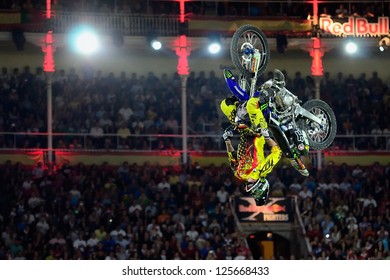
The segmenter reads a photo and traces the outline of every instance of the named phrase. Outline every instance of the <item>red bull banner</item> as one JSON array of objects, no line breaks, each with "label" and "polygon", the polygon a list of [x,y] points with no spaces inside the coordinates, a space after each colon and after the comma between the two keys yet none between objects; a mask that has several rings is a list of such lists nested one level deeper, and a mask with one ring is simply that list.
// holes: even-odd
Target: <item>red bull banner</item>
[{"label": "red bull banner", "polygon": [[282,222],[289,223],[293,222],[294,216],[292,204],[293,202],[292,198],[288,197],[270,197],[268,203],[262,206],[257,206],[253,198],[251,197],[240,197],[236,199],[236,211],[238,218],[242,222]]},{"label": "red bull banner", "polygon": [[325,18],[321,17],[319,21],[319,26],[321,30],[325,32],[325,34],[336,36],[374,37],[378,37],[384,35],[389,35],[389,17],[380,17],[373,19],[371,18],[369,19],[361,17],[349,17],[346,22],[345,19],[341,19]]}]

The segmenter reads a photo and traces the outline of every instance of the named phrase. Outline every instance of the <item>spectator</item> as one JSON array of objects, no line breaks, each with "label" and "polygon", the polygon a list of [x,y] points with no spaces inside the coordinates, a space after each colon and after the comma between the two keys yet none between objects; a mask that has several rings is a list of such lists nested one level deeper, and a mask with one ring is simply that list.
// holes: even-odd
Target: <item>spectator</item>
[{"label": "spectator", "polygon": [[123,139],[127,139],[131,134],[130,130],[126,125],[125,123],[122,123],[116,132],[116,133],[119,137]]},{"label": "spectator", "polygon": [[90,130],[90,134],[92,137],[95,146],[96,145],[98,147],[102,145],[102,138],[101,138],[104,134],[103,128],[100,126],[98,122],[94,122],[94,123]]},{"label": "spectator", "polygon": [[363,208],[365,208],[369,206],[370,205],[371,205],[375,208],[377,207],[377,203],[375,199],[373,198],[372,194],[369,194],[367,198],[365,200],[364,198],[363,204]]},{"label": "spectator", "polygon": [[40,218],[36,225],[37,231],[41,233],[43,235],[47,235],[45,234],[49,231],[50,227],[45,217],[40,217]]},{"label": "spectator", "polygon": [[86,242],[88,248],[93,249],[98,245],[99,241],[100,240],[96,237],[96,233],[94,232],[92,232],[90,236]]},{"label": "spectator", "polygon": [[190,228],[191,229],[186,232],[188,233],[186,233],[189,238],[189,240],[194,241],[198,238],[199,234],[199,233],[196,229],[195,223],[194,225],[193,223]]},{"label": "spectator", "polygon": [[305,184],[302,189],[299,193],[300,194],[298,194],[300,198],[304,200],[305,199],[309,197],[310,198],[312,198],[313,194],[312,193],[307,187]]},{"label": "spectator", "polygon": [[45,174],[45,168],[42,162],[38,162],[36,166],[34,167],[32,171],[33,179],[39,181],[42,179]]},{"label": "spectator", "polygon": [[324,6],[321,13],[320,12],[320,17],[331,17],[330,13],[329,12],[328,7]]},{"label": "spectator", "polygon": [[[99,125],[99,127],[103,128],[103,130],[107,133],[111,132],[111,131],[113,127],[113,121],[111,120],[106,112],[104,112],[102,117],[100,119],[98,123]],[[91,133],[92,135],[92,132]]]},{"label": "spectator", "polygon": [[139,204],[134,200],[132,205],[130,206],[128,211],[129,211],[130,214],[132,214],[136,211],[137,211],[141,212],[142,210],[142,208],[140,204]]},{"label": "spectator", "polygon": [[339,6],[335,11],[336,17],[341,18],[347,17],[349,15],[348,11],[344,6],[344,4],[339,4]]},{"label": "spectator", "polygon": [[219,190],[217,192],[217,194],[216,194],[220,203],[225,204],[228,200],[229,194],[226,190],[224,186],[221,186]]},{"label": "spectator", "polygon": [[80,232],[78,235],[78,236],[75,241],[74,239],[73,246],[76,250],[79,249],[82,251],[84,251],[87,247],[87,242],[85,241],[83,232]]},{"label": "spectator", "polygon": [[171,186],[169,182],[168,182],[166,177],[164,176],[161,181],[157,184],[157,190],[161,192],[165,190],[163,189],[167,189],[169,193],[171,190]]}]

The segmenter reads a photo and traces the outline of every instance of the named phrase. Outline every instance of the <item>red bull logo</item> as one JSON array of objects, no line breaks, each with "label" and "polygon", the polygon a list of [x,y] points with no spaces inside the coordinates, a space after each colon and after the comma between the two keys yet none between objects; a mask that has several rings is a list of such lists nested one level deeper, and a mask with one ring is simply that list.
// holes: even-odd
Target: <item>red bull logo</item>
[{"label": "red bull logo", "polygon": [[349,17],[348,22],[342,23],[338,22],[334,22],[331,18],[320,18],[319,23],[320,28],[327,33],[332,34],[336,36],[364,36],[368,35],[376,37],[389,34],[389,17],[378,17],[378,21],[373,23],[369,22],[366,18],[354,17]]}]

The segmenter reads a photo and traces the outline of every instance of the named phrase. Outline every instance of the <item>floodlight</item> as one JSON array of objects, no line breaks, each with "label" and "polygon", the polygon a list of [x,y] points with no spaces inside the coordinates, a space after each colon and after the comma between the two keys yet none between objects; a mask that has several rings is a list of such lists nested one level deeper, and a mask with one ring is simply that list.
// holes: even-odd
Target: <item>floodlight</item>
[{"label": "floodlight", "polygon": [[218,42],[213,42],[209,45],[208,49],[211,54],[216,54],[220,52],[221,48],[221,44]]},{"label": "floodlight", "polygon": [[100,48],[100,44],[99,40],[98,35],[92,28],[84,26],[82,26],[75,28],[70,34],[70,41],[71,45],[76,52],[86,55],[89,55],[97,52]]},{"label": "floodlight", "polygon": [[358,48],[355,42],[351,41],[348,41],[345,46],[346,52],[352,54],[356,53]]},{"label": "floodlight", "polygon": [[159,40],[155,39],[151,40],[150,44],[153,49],[156,50],[160,50],[162,48],[162,44]]},{"label": "floodlight", "polygon": [[220,52],[222,47],[220,34],[215,33],[213,34],[209,34],[208,39],[209,39],[208,50],[209,53],[214,55]]}]

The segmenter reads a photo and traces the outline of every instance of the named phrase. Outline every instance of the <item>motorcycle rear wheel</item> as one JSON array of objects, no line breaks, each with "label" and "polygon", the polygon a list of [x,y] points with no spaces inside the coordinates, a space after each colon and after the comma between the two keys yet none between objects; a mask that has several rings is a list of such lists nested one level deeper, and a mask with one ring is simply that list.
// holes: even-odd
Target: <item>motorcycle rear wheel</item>
[{"label": "motorcycle rear wheel", "polygon": [[316,150],[321,150],[325,149],[330,146],[333,142],[335,138],[337,131],[337,123],[335,115],[333,111],[329,105],[325,102],[321,100],[317,99],[313,99],[304,103],[302,106],[304,108],[321,119],[325,121],[325,125],[323,127],[317,123],[305,118],[302,118],[297,121],[297,126],[306,133],[308,137],[308,141],[311,149]]},{"label": "motorcycle rear wheel", "polygon": [[253,55],[253,50],[255,49],[259,50],[260,54],[260,61],[258,69],[257,68],[258,75],[261,75],[266,69],[270,59],[270,51],[266,36],[260,29],[252,25],[243,25],[237,29],[233,35],[231,42],[230,49],[231,58],[234,65],[247,79],[251,79],[254,75],[255,71],[251,70],[251,62]]}]

